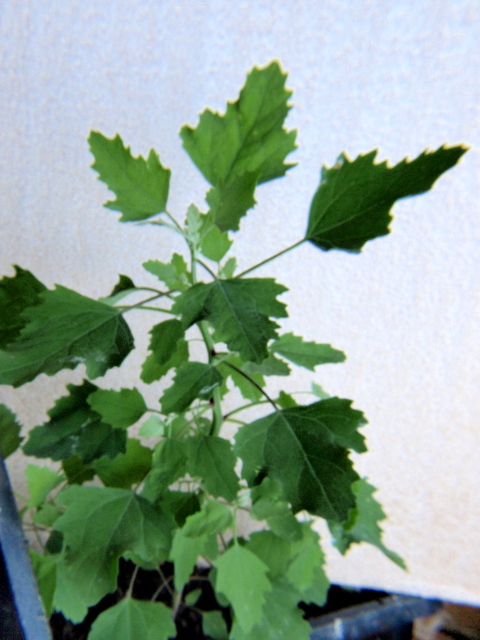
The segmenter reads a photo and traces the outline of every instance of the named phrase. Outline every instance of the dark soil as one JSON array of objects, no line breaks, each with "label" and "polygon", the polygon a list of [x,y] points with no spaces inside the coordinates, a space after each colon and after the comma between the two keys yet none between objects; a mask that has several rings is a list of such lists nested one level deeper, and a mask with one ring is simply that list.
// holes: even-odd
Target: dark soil
[{"label": "dark soil", "polygon": [[[221,607],[215,597],[214,591],[208,579],[209,569],[197,568],[193,578],[185,590],[184,597],[194,590],[201,589],[201,594],[194,606],[182,604],[176,617],[177,636],[175,640],[207,640],[211,637],[203,635],[201,611],[221,610],[229,629],[231,625],[230,609]],[[101,612],[117,603],[123,598],[129,587],[134,569],[133,563],[121,559],[117,591],[108,595],[92,608],[83,622],[77,625],[72,624],[59,613],[54,613],[50,620],[54,640],[86,640],[92,624]],[[156,600],[172,607],[173,563],[166,562],[161,567],[162,577],[159,572],[139,569],[134,582],[132,597],[142,600],[151,600],[156,593]],[[350,606],[377,599],[389,595],[382,592],[367,590],[347,590],[340,587],[331,586],[326,604],[322,607],[300,604],[307,619],[315,617]]]}]

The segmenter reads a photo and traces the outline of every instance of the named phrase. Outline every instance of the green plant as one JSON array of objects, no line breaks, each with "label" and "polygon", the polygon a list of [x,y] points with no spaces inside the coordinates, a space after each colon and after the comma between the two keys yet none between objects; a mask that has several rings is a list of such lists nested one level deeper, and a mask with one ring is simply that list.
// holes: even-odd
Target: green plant
[{"label": "green plant", "polygon": [[[367,541],[403,567],[402,559],[384,546],[379,522],[385,517],[373,494],[375,489],[355,472],[349,453],[367,451],[360,429],[367,421],[349,400],[329,396],[313,382],[310,404],[298,404],[296,394],[285,391],[273,398],[266,388],[265,376],[289,376],[291,364],[313,370],[321,364],[343,362],[345,354],[329,345],[306,341],[292,333],[281,333],[274,319],[287,317],[286,305],[277,299],[287,289],[272,278],[254,278],[252,271],[306,241],[325,251],[336,249],[359,253],[366,242],[389,232],[392,205],[400,198],[423,193],[465,153],[465,146],[443,147],[390,167],[384,162],[375,165],[376,150],[351,160],[343,153],[331,168],[324,167],[311,205],[306,233],[300,241],[238,274],[229,233],[238,230],[241,218],[254,206],[256,186],[284,175],[291,166],[283,162],[295,148],[296,132],[283,129],[291,93],[284,88],[286,77],[276,62],[250,73],[237,101],[228,104],[225,116],[204,110],[195,129],[185,125],[180,134],[186,151],[209,183],[206,214],[192,204],[182,225],[167,209],[170,172],[152,149],[146,159],[133,157],[118,135],[111,140],[94,131],[89,138],[95,170],[117,198],[104,206],[122,213],[121,222],[148,222],[164,232],[180,234],[185,241],[186,256],[175,253],[168,264],[152,259],[142,265],[163,284],[139,287],[123,274],[109,296],[96,301],[59,285],[50,291],[29,272],[15,266],[16,274],[1,280],[0,383],[19,387],[42,373],[50,375],[83,364],[90,381],[121,365],[135,345],[124,315],[143,311],[164,316],[151,330],[150,350],[140,372],[141,382],[152,385],[173,372],[173,381],[159,384],[159,406],[148,407],[139,389],[105,390],[88,381],[70,386],[49,412],[49,422],[33,429],[22,449],[26,454],[61,462],[59,469],[28,465],[25,524],[45,533],[43,554],[31,552],[47,613],[56,608],[75,623],[82,620],[91,606],[116,589],[119,558],[127,558],[140,568],[156,570],[166,559],[174,562],[173,612],[160,602],[145,602],[132,597],[136,571],[124,598],[101,614],[94,623],[89,638],[168,638],[176,635],[172,617],[194,604],[198,594],[185,588],[199,557],[212,568],[208,578],[232,617],[231,631],[218,611],[204,613],[204,633],[217,639],[309,638],[309,627],[297,605],[301,601],[323,604],[328,587],[319,537],[312,527],[317,517],[327,520],[335,544],[344,554],[352,543]],[[20,426],[9,408],[0,407],[1,447],[4,457],[21,445]],[[258,530],[242,538],[237,531],[237,513],[247,510]],[[189,342],[200,337],[205,345],[203,360],[189,358]],[[224,414],[225,398],[234,386],[239,390],[240,404]],[[147,415],[138,433],[152,445],[146,446],[127,430]],[[225,422],[237,427],[233,444],[220,433]],[[259,410],[254,421],[242,420],[253,406]],[[124,300],[133,293],[144,297],[129,306]],[[95,478],[98,486],[85,485]]]}]

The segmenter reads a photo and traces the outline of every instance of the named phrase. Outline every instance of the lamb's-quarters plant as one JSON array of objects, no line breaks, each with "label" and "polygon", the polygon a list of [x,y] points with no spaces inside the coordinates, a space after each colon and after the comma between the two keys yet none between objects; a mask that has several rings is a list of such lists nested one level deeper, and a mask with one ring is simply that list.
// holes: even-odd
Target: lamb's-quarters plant
[{"label": "lamb's-quarters plant", "polygon": [[[205,636],[239,640],[308,639],[310,628],[297,605],[301,602],[323,604],[328,587],[319,537],[312,526],[318,517],[327,520],[334,544],[344,554],[353,543],[369,542],[403,568],[403,559],[383,545],[380,523],[385,517],[370,484],[356,473],[349,452],[365,453],[364,415],[348,399],[329,397],[313,379],[309,397],[287,387],[277,395],[269,392],[266,376],[289,376],[292,365],[313,371],[325,363],[341,363],[346,355],[332,346],[283,332],[277,320],[287,316],[285,287],[271,278],[255,277],[254,270],[307,241],[317,247],[319,259],[333,248],[359,254],[366,242],[389,233],[392,206],[399,199],[428,191],[440,175],[455,165],[467,147],[443,146],[392,166],[376,160],[376,150],[351,159],[343,152],[331,167],[325,166],[307,218],[305,235],[289,247],[239,273],[230,249],[242,219],[254,207],[256,187],[284,175],[293,165],[284,162],[296,145],[296,132],[284,129],[291,92],[285,89],[285,75],[275,61],[264,68],[253,68],[237,101],[228,104],[224,116],[205,109],[196,127],[184,126],[180,133],[184,148],[210,185],[205,200],[178,216],[167,208],[170,174],[153,149],[146,158],[133,156],[118,134],[113,139],[92,131],[89,142],[98,176],[116,196],[104,206],[121,214],[120,222],[154,225],[144,232],[180,235],[185,242],[185,254],[174,253],[169,263],[153,259],[144,262],[146,281],[140,284],[122,274],[109,296],[96,300],[59,285],[50,291],[28,271],[16,266],[14,275],[1,279],[0,383],[17,387],[38,377],[84,365],[87,380],[71,386],[49,411],[49,421],[31,430],[22,446],[25,454],[59,462],[57,471],[41,465],[28,465],[24,525],[35,532],[45,551],[31,553],[47,614],[56,610],[75,623],[83,620],[89,608],[116,589],[120,558],[128,559],[138,568],[161,572],[164,561],[174,562],[174,579],[162,586],[170,595],[159,603],[155,593],[148,602],[135,597],[136,568],[129,587],[94,621],[88,639],[174,638],[176,621],[190,608],[202,613],[199,591],[188,589],[192,573],[199,560],[211,568],[208,576],[224,612],[203,611]],[[110,390],[94,383],[111,368],[121,366],[135,345],[127,317],[142,312],[153,317],[149,350],[139,373],[140,387]],[[18,420],[5,406],[0,407],[2,455],[10,455],[22,442]],[[140,390],[145,384],[158,386],[159,405],[147,406]],[[239,511],[250,513],[253,532],[242,537],[236,527]],[[204,344],[203,358],[190,358],[189,343],[200,338]],[[241,399],[235,408],[224,400],[235,386]],[[233,442],[224,437],[223,425],[237,428]],[[139,441],[128,430],[140,421]],[[254,422],[246,420],[254,406],[258,411]]]}]

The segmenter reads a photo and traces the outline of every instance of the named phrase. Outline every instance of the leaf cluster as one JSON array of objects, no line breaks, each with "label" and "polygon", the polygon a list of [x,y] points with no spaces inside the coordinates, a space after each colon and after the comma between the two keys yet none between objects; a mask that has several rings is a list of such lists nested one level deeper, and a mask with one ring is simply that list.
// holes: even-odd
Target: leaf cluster
[{"label": "leaf cluster", "polygon": [[[355,471],[351,454],[367,451],[361,430],[367,421],[351,400],[328,396],[315,381],[302,395],[284,389],[274,398],[269,391],[268,376],[288,377],[293,365],[315,372],[318,367],[344,362],[343,351],[281,330],[278,320],[286,317],[285,287],[271,278],[247,277],[259,264],[239,274],[230,251],[242,218],[254,207],[257,186],[283,176],[294,165],[285,161],[295,147],[296,132],[285,129],[291,92],[285,88],[286,76],[276,62],[252,70],[237,100],[228,104],[224,115],[205,109],[195,127],[184,126],[180,133],[185,150],[210,185],[201,207],[191,204],[182,221],[168,210],[170,175],[153,149],[146,158],[133,156],[118,134],[111,139],[96,131],[89,136],[94,169],[116,198],[104,205],[121,213],[120,222],[150,224],[165,234],[180,233],[185,243],[185,254],[174,253],[168,263],[153,258],[143,263],[148,281],[141,287],[123,274],[108,296],[97,301],[59,285],[50,291],[28,271],[15,266],[15,275],[0,280],[0,383],[18,387],[41,375],[84,366],[85,378],[81,384],[69,386],[48,413],[48,421],[32,429],[23,445],[24,454],[58,462],[58,471],[31,464],[27,470],[26,526],[34,529],[46,553],[31,553],[46,611],[59,610],[74,623],[82,620],[91,606],[116,588],[120,557],[127,558],[141,568],[156,569],[167,559],[175,565],[173,620],[180,607],[197,606],[182,596],[199,559],[211,567],[209,578],[220,602],[231,609],[231,629],[221,616],[204,611],[204,632],[213,639],[309,638],[309,627],[297,605],[301,601],[323,604],[328,587],[319,535],[314,530],[315,518],[327,520],[336,547],[344,554],[353,543],[369,542],[402,567],[403,561],[383,544],[380,523],[386,516],[373,496],[375,489]],[[313,196],[304,238],[262,261],[262,265],[307,241],[323,251],[335,249],[358,253],[368,241],[388,233],[396,200],[428,191],[443,172],[454,166],[466,148],[444,146],[391,167],[385,162],[375,164],[376,150],[351,160],[343,153],[332,167],[323,167],[319,187]],[[170,638],[176,632],[170,613],[162,603],[136,601],[129,590],[122,601],[98,616],[88,638]],[[136,388],[113,390],[91,383],[124,362],[135,343],[126,316],[145,311],[158,314]],[[9,408],[0,405],[0,450],[5,458],[22,445],[21,426]],[[244,539],[237,530],[238,513],[248,512],[254,530]],[[143,384],[158,388],[158,403],[150,408],[142,395]],[[191,342],[201,339],[205,357],[190,357]],[[226,398],[235,388],[238,405],[225,414]],[[225,424],[236,428],[233,442],[220,435]],[[140,302],[125,304],[131,294],[144,295]],[[255,420],[247,418],[256,407]]]}]

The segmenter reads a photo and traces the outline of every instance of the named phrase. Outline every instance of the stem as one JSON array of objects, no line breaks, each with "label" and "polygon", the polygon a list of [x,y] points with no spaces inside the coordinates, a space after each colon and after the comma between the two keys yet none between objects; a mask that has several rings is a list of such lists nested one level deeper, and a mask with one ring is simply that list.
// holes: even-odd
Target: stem
[{"label": "stem", "polygon": [[251,267],[236,275],[234,278],[237,279],[270,262],[300,245],[308,239],[303,237],[303,239],[286,248],[267,258]]},{"label": "stem", "polygon": [[249,408],[263,404],[265,404],[268,402],[266,400],[262,401],[252,402],[243,406],[233,410],[223,416],[223,420],[228,420],[233,415],[237,413],[245,410]]},{"label": "stem", "polygon": [[217,280],[217,276],[215,274],[206,263],[205,263],[201,260],[197,258],[196,257],[196,262],[202,266],[215,280]]},{"label": "stem", "polygon": [[270,404],[274,407],[275,411],[279,410],[275,402],[258,383],[254,380],[247,374],[239,368],[232,364],[227,361],[224,361],[223,364],[231,368],[244,377],[255,387],[261,392]]},{"label": "stem", "polygon": [[136,565],[132,575],[128,589],[126,596],[126,598],[130,598],[132,597],[133,587],[135,581],[139,570],[141,568],[137,565]]}]

